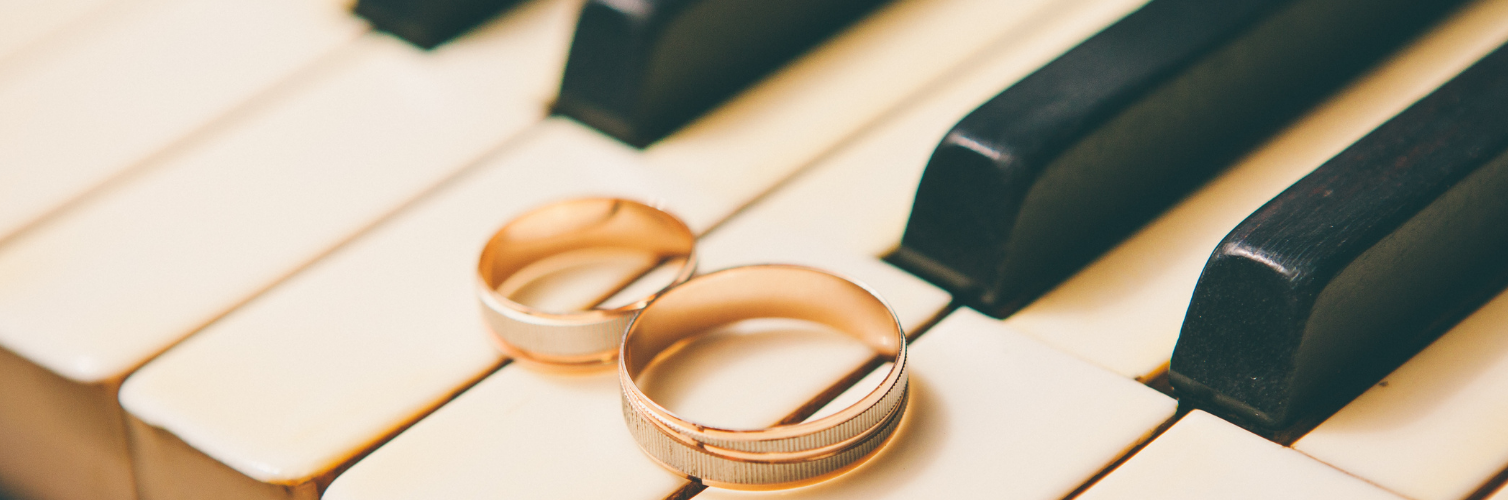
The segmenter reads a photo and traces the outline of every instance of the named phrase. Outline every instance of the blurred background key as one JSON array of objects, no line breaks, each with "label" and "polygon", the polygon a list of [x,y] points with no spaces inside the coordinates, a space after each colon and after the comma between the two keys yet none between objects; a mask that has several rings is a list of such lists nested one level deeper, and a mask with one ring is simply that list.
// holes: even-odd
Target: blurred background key
[{"label": "blurred background key", "polygon": [[633,146],[643,147],[667,135],[889,0],[648,0],[634,1],[594,0],[583,9],[565,72],[556,110]]},{"label": "blurred background key", "polygon": [[390,33],[420,47],[428,49],[444,43],[492,18],[507,8],[517,4],[521,0],[360,0],[354,8],[354,13],[368,20],[374,29]]}]

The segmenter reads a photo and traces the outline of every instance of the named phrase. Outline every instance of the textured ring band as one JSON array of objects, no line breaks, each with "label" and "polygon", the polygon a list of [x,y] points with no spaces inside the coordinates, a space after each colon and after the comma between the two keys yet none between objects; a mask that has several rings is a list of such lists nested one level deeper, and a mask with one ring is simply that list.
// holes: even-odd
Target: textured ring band
[{"label": "textured ring band", "polygon": [[485,320],[501,348],[513,358],[554,366],[591,366],[613,361],[624,330],[633,317],[659,291],[618,308],[592,308],[617,290],[592,290],[594,298],[579,306],[586,309],[563,312],[548,311],[519,302],[515,297],[546,276],[606,261],[622,262],[632,270],[619,285],[618,290],[654,269],[673,269],[672,285],[688,280],[695,270],[695,237],[687,226],[673,215],[639,202],[608,198],[586,198],[553,203],[517,217],[501,228],[484,247],[479,260],[477,293]]},{"label": "textured ring band", "polygon": [[[903,331],[890,308],[866,287],[826,272],[800,266],[764,265],[733,268],[702,276],[667,290],[642,310],[625,332],[619,363],[625,421],[642,450],[666,468],[711,486],[738,489],[769,489],[791,487],[826,479],[856,466],[887,442],[900,422],[907,404],[906,343]],[[639,389],[636,380],[665,351],[719,326],[755,318],[791,318],[826,325],[858,339],[894,363],[881,385],[852,405],[832,415],[805,422],[754,430],[721,429],[687,421],[656,403]]]}]

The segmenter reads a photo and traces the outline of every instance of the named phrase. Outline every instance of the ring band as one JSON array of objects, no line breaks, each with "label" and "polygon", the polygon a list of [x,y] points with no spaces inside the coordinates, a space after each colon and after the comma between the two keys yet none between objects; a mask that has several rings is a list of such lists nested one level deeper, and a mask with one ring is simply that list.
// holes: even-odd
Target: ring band
[{"label": "ring band", "polygon": [[545,276],[615,260],[633,269],[615,289],[591,290],[595,294],[612,294],[653,270],[675,265],[675,275],[668,287],[688,280],[695,270],[695,235],[677,217],[653,207],[629,200],[606,198],[584,198],[553,203],[521,215],[502,227],[488,242],[480,255],[477,293],[486,322],[502,350],[514,358],[555,366],[588,366],[611,362],[617,356],[622,333],[636,312],[664,289],[626,305],[610,309],[594,308],[608,297],[594,295],[569,312],[548,311],[518,302],[516,295]]},{"label": "ring band", "polygon": [[[733,268],[704,275],[673,287],[648,304],[626,330],[618,361],[625,421],[642,450],[666,468],[707,485],[735,489],[771,489],[792,487],[827,479],[857,466],[889,440],[900,421],[907,404],[906,339],[892,310],[869,289],[844,278],[812,268],[787,265],[762,265]],[[684,420],[644,395],[635,380],[666,351],[719,326],[755,318],[791,318],[826,325],[860,340],[894,363],[881,385],[856,403],[832,415],[810,421],[755,430],[720,429]]]}]

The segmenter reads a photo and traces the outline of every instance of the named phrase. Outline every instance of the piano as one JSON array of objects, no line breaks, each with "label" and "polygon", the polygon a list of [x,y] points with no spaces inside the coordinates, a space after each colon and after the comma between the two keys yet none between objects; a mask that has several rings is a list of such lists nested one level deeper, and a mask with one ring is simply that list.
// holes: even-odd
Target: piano
[{"label": "piano", "polygon": [[[932,152],[966,115],[1148,4],[1141,0],[896,0],[835,25],[835,33],[686,118],[635,135],[554,113],[583,0],[527,0],[427,51],[370,26],[343,0],[54,0],[0,4],[0,495],[18,499],[301,498],[917,498],[1508,498],[1508,432],[1499,416],[1508,401],[1508,298],[1492,299],[1347,404],[1290,435],[1277,435],[1209,408],[1180,402],[1168,366],[1206,260],[1232,229],[1296,183],[1508,41],[1508,0],[1472,0],[1447,11],[1278,125],[1048,284],[994,309],[938,278],[916,275],[899,252]],[[697,231],[703,271],[766,261],[823,267],[865,281],[890,302],[911,338],[912,403],[894,441],[869,462],[831,481],[792,490],[749,492],[705,488],[657,467],[639,451],[623,427],[614,373],[557,374],[510,363],[490,343],[471,294],[477,254],[494,229],[526,209],[564,197],[624,196],[663,205]],[[836,337],[774,334],[722,336],[687,348],[663,394],[678,413],[720,425],[763,428],[810,406],[816,418],[863,396],[879,372],[866,348]]]}]

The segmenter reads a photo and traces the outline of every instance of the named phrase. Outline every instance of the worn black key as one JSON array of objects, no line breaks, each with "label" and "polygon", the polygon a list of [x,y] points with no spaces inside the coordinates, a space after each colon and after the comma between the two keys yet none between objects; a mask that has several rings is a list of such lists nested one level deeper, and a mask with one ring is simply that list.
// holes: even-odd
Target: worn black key
[{"label": "worn black key", "polygon": [[490,19],[520,0],[360,0],[353,9],[356,14],[367,19],[374,29],[390,33],[404,39],[413,44],[426,49],[433,48]]},{"label": "worn black key", "polygon": [[556,111],[571,117],[634,146],[643,147],[663,137],[888,0],[590,0],[583,9],[568,58]]},{"label": "worn black key", "polygon": [[888,260],[947,289],[968,306],[1001,318],[1068,277],[1316,102],[1431,23],[1457,2],[1428,0],[1155,0],[1001,93],[963,119],[944,138],[927,165],[900,248]]},{"label": "worn black key", "polygon": [[1196,287],[1170,367],[1169,380],[1184,402],[1256,428],[1277,429],[1333,412],[1402,363],[1504,286],[1508,271],[1508,49],[1500,49],[1368,135],[1282,193],[1235,228],[1214,251]]}]

